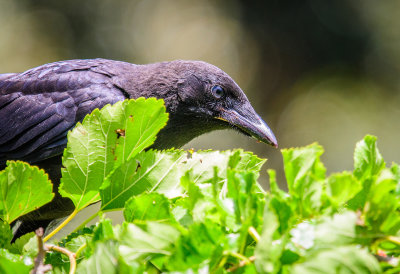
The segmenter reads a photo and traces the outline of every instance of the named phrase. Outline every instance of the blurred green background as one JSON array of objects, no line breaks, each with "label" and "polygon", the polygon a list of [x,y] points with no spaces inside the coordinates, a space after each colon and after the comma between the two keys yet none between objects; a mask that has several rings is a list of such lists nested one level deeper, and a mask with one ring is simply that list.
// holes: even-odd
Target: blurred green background
[{"label": "blurred green background", "polygon": [[[368,133],[377,135],[380,149],[386,160],[399,162],[399,142],[400,126],[397,120],[400,115],[399,101],[400,39],[400,1],[347,0],[327,1],[310,0],[282,1],[200,1],[136,0],[132,1],[114,0],[57,0],[0,0],[0,73],[20,72],[45,63],[67,59],[100,57],[138,63],[145,63],[178,59],[194,59],[207,61],[221,68],[233,77],[246,93],[255,108],[273,130],[278,140],[280,148],[305,145],[317,141],[325,147],[326,152],[323,158],[329,173],[352,168],[353,163],[352,156],[355,143]],[[276,168],[282,179],[282,160],[279,150],[274,149],[232,131],[221,131],[202,136],[188,144],[187,148],[199,148],[227,149],[241,147],[269,159],[265,168]],[[262,182],[267,181],[265,171],[262,175]]]}]

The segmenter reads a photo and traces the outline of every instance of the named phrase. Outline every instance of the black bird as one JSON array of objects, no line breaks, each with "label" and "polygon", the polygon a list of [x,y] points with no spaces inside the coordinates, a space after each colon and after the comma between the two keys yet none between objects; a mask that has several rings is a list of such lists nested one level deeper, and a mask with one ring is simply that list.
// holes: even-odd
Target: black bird
[{"label": "black bird", "polygon": [[[140,65],[104,59],[94,59],[92,60],[71,60],[46,64],[21,73],[0,74],[0,168],[3,169],[7,160],[23,160],[37,165],[48,172],[57,192],[60,177],[61,155],[67,141],[67,132],[73,128],[75,124],[95,109],[129,98],[152,97],[164,99],[167,110],[170,114],[167,126],[161,130],[153,146],[158,149],[176,148],[180,147],[201,134],[217,129],[232,128],[256,139],[276,147],[277,141],[269,127],[256,113],[240,87],[224,72],[215,66],[199,61],[177,61]],[[38,225],[47,226],[50,220],[65,216],[73,210],[72,202],[68,199],[62,199],[57,195],[55,200],[39,210],[22,217],[25,222],[32,221],[25,230],[34,230]]]}]

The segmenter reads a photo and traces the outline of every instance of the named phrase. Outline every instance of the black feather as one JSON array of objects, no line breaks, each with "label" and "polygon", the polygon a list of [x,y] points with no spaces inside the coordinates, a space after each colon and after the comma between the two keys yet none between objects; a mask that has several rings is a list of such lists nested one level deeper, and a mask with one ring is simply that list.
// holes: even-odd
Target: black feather
[{"label": "black feather", "polygon": [[[199,61],[176,61],[142,65],[136,65],[124,62],[101,59],[92,60],[74,60],[57,62],[34,68],[22,73],[0,74],[0,167],[4,167],[6,161],[15,159],[27,161],[45,169],[54,185],[55,199],[44,207],[21,218],[25,223],[14,237],[35,229],[40,224],[46,224],[52,219],[65,216],[74,209],[70,200],[61,198],[57,193],[60,176],[61,154],[67,142],[67,132],[93,110],[128,98],[153,97],[164,99],[170,119],[167,125],[159,134],[152,148],[162,149],[181,146],[200,135],[213,130],[232,127],[237,129],[236,125],[219,120],[227,106],[238,108],[234,113],[249,113],[254,116],[245,119],[257,121],[261,120],[255,113],[243,92],[235,82],[224,72],[215,66]],[[211,93],[211,88],[216,84],[225,87],[226,95],[218,101]],[[241,132],[248,134],[242,124],[239,126]],[[247,108],[244,112],[240,108]]]}]

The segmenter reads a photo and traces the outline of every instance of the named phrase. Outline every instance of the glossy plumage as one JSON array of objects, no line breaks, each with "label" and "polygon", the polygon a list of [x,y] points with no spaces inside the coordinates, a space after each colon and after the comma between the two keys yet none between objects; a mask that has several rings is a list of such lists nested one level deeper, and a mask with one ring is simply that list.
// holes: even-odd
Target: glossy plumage
[{"label": "glossy plumage", "polygon": [[[153,147],[160,149],[180,147],[199,135],[216,129],[233,128],[245,134],[277,147],[276,139],[266,124],[256,113],[240,87],[224,72],[215,66],[199,61],[177,61],[157,63],[145,65],[136,65],[124,62],[101,59],[92,60],[74,60],[51,63],[20,73],[0,74],[0,166],[4,167],[6,160],[24,160],[44,168],[57,188],[60,177],[61,155],[67,141],[67,132],[93,110],[128,98],[153,97],[164,99],[167,110],[170,114],[167,126],[161,130]],[[22,220],[49,220],[66,215],[71,211],[71,203],[57,196],[53,202],[36,212],[29,214]]]}]

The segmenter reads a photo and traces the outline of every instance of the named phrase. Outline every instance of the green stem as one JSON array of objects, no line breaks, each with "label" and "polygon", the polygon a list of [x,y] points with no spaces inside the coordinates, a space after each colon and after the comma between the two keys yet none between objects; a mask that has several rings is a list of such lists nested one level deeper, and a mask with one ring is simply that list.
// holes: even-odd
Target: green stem
[{"label": "green stem", "polygon": [[223,267],[227,261],[228,257],[227,255],[224,255],[220,261],[216,269],[213,270],[216,270],[212,272],[217,272],[215,271]]},{"label": "green stem", "polygon": [[229,255],[231,255],[233,257],[237,258],[242,261],[247,265],[247,264],[251,264],[251,261],[245,256],[239,253],[234,252],[230,252]]},{"label": "green stem", "polygon": [[100,209],[100,210],[95,213],[78,226],[77,228],[73,230],[73,232],[77,232],[78,230],[82,229],[91,221],[95,218],[102,214],[109,212],[118,211],[123,209],[114,209],[104,210],[104,211]]},{"label": "green stem", "polygon": [[260,239],[260,236],[256,229],[252,226],[251,225],[248,229],[248,232],[252,238],[253,238],[256,243],[258,243]]},{"label": "green stem", "polygon": [[83,229],[87,224],[88,223],[98,216],[99,212],[100,212],[102,211],[98,211],[87,219],[76,228],[74,229],[72,233],[74,233],[80,230],[81,229]]},{"label": "green stem", "polygon": [[400,238],[395,236],[388,236],[385,238],[389,241],[398,245],[400,245]]},{"label": "green stem", "polygon": [[80,253],[87,247],[87,243],[84,243],[83,245],[79,247],[79,248],[75,253],[75,258],[79,258]]},{"label": "green stem", "polygon": [[43,242],[45,242],[47,241],[57,233],[69,223],[76,215],[79,211],[75,209],[60,225],[45,237],[44,236]]}]

